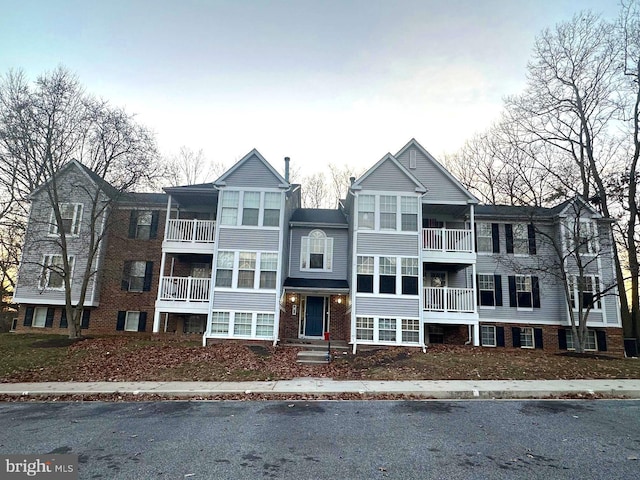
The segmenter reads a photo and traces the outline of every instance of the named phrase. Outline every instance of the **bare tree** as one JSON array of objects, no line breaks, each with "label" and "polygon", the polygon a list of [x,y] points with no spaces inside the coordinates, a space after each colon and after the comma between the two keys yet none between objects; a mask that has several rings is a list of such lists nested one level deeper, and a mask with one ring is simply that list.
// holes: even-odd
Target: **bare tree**
[{"label": "bare tree", "polygon": [[[81,316],[89,284],[96,275],[98,255],[102,249],[109,226],[109,215],[114,202],[133,187],[144,182],[152,182],[156,173],[157,152],[154,137],[123,111],[85,93],[75,76],[60,66],[54,71],[39,76],[32,86],[21,72],[9,72],[0,83],[0,182],[10,192],[12,217],[23,230],[28,209],[27,197],[35,191],[45,195],[52,213],[32,209],[23,255],[23,265],[33,263],[32,267],[40,270],[42,278],[52,279],[63,289],[70,338],[81,336]],[[70,194],[83,203],[83,231],[79,235],[78,224],[69,221]],[[64,169],[75,161],[86,173],[65,178],[57,176]],[[29,250],[39,252],[45,244],[50,251],[55,251],[59,261],[51,261],[51,256],[45,255],[45,260],[34,260],[42,255],[28,257]],[[83,271],[74,273],[74,255],[82,254],[85,263]],[[77,300],[72,300],[72,276],[75,277],[74,291],[78,292]]]},{"label": "bare tree", "polygon": [[330,180],[331,200],[335,206],[339,200],[345,198],[351,183],[350,179],[353,177],[357,177],[361,175],[363,171],[351,165],[343,164],[345,165],[338,165],[330,162],[329,167]]},{"label": "bare tree", "polygon": [[329,195],[326,178],[324,174],[319,171],[304,178],[301,190],[302,202],[302,206],[305,208],[329,208]]},{"label": "bare tree", "polygon": [[171,157],[165,162],[167,171],[164,177],[170,180],[172,186],[181,185],[190,185],[211,182],[224,173],[227,168],[222,162],[212,162],[206,159],[203,149],[195,151],[186,146],[182,146],[177,154]]}]

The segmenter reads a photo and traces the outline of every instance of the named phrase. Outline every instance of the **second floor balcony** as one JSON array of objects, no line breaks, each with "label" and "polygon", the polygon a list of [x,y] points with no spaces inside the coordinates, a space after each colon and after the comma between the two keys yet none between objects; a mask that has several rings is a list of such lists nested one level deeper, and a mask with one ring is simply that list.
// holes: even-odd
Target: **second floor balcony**
[{"label": "second floor balcony", "polygon": [[161,277],[158,300],[176,302],[208,302],[210,297],[211,278],[206,278],[165,276],[167,277]]},{"label": "second floor balcony", "polygon": [[472,231],[468,229],[434,228],[422,228],[422,241],[423,257],[425,260],[441,262],[470,262],[475,261],[475,255]]},{"label": "second floor balcony", "polygon": [[475,294],[473,288],[432,287],[424,287],[423,310],[433,312],[458,313],[475,313]]},{"label": "second floor balcony", "polygon": [[168,250],[201,252],[206,252],[213,251],[215,239],[215,221],[211,220],[185,219],[169,219],[167,222],[166,234],[162,247]]}]

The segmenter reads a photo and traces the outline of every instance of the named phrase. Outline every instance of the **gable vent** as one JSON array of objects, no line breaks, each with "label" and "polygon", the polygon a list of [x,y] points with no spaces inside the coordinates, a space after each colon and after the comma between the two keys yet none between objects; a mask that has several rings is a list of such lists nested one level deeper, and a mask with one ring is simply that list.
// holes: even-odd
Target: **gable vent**
[{"label": "gable vent", "polygon": [[417,160],[416,159],[416,151],[415,149],[411,149],[409,152],[409,168],[411,169],[415,169],[416,167]]}]

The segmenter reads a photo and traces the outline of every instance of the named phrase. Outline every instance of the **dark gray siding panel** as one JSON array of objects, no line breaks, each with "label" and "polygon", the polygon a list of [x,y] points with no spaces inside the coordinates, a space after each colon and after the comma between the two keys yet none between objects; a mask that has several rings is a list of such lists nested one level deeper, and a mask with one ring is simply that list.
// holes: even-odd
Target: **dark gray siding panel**
[{"label": "dark gray siding panel", "polygon": [[410,192],[414,192],[417,186],[414,182],[405,175],[391,160],[386,160],[362,182],[363,188],[369,190],[391,191]]},{"label": "dark gray siding panel", "polygon": [[348,246],[348,229],[343,229],[321,228],[328,238],[333,238],[333,272],[315,271],[300,271],[301,238],[308,235],[314,228],[307,228],[295,227],[291,229],[291,236],[292,242],[290,256],[290,276],[295,278],[334,279],[347,280]]},{"label": "dark gray siding panel", "polygon": [[274,312],[276,303],[276,293],[248,292],[214,291],[213,310],[228,310],[247,311]]},{"label": "dark gray siding panel", "polygon": [[227,186],[236,187],[278,188],[280,181],[263,163],[258,157],[254,155],[225,179]]},{"label": "dark gray siding panel", "polygon": [[364,297],[356,296],[355,301],[355,310],[357,316],[370,316],[391,317],[395,318],[400,317],[420,317],[420,302],[419,298],[409,298],[397,296],[397,298],[385,297]]},{"label": "dark gray siding panel", "polygon": [[453,181],[435,166],[433,162],[429,159],[420,151],[416,149],[416,169],[409,169],[409,163],[410,149],[407,149],[402,155],[397,158],[401,164],[411,172],[428,190],[424,198],[424,202],[428,203],[455,202],[466,203],[468,198]]},{"label": "dark gray siding panel", "polygon": [[254,228],[235,228],[221,227],[219,230],[219,235],[218,250],[236,250],[279,251],[279,230],[270,230]]},{"label": "dark gray siding panel", "polygon": [[377,255],[400,256],[417,256],[419,251],[419,235],[403,234],[388,234],[366,233],[361,232],[357,234],[357,253],[361,255]]}]

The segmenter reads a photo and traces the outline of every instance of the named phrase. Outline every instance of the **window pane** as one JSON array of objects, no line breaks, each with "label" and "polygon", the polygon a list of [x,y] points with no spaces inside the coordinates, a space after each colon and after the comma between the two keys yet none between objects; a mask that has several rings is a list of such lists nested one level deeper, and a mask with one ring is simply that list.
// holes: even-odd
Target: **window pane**
[{"label": "window pane", "polygon": [[265,208],[268,209],[275,209],[279,210],[280,209],[281,201],[281,194],[277,193],[265,193]]},{"label": "window pane", "polygon": [[256,263],[256,252],[240,252],[239,257],[239,269],[255,269]]},{"label": "window pane", "polygon": [[309,268],[316,269],[323,269],[324,267],[324,255],[320,253],[320,254],[311,253],[310,255]]},{"label": "window pane", "polygon": [[251,226],[257,226],[258,224],[259,213],[259,209],[247,208],[245,207],[243,210],[242,225]]},{"label": "window pane", "polygon": [[496,346],[496,331],[494,326],[481,326],[481,346]]},{"label": "window pane", "polygon": [[374,257],[370,256],[357,256],[357,274],[373,274],[374,270]]},{"label": "window pane", "polygon": [[533,328],[529,327],[522,327],[520,335],[520,339],[521,347],[526,348],[534,348],[534,337]]},{"label": "window pane", "polygon": [[257,314],[256,329],[256,337],[272,337],[274,333],[274,314],[262,314]]},{"label": "window pane", "polygon": [[220,251],[218,254],[217,263],[217,267],[220,268],[232,269],[234,261],[234,252]]},{"label": "window pane", "polygon": [[233,207],[237,209],[239,200],[239,191],[224,191],[222,197],[222,207]]},{"label": "window pane", "polygon": [[238,288],[254,288],[254,271],[239,271],[238,276]]},{"label": "window pane", "polygon": [[402,275],[418,276],[419,271],[418,262],[418,258],[402,258],[401,263]]},{"label": "window pane", "polygon": [[126,314],[125,324],[124,331],[138,331],[139,319],[140,312],[134,311],[127,311]]},{"label": "window pane", "polygon": [[357,317],[356,322],[356,338],[359,340],[373,340],[374,326],[374,319],[369,317]]},{"label": "window pane", "polygon": [[234,335],[247,336],[251,336],[252,318],[252,313],[236,312],[234,316]]},{"label": "window pane", "polygon": [[375,200],[375,196],[371,195],[360,195],[358,198],[358,228],[363,229],[374,229],[374,216]]},{"label": "window pane", "polygon": [[216,280],[215,285],[218,287],[232,287],[232,274],[233,274],[232,270],[217,269],[216,274]]},{"label": "window pane", "polygon": [[403,231],[417,231],[418,219],[417,214],[407,214],[403,213],[401,219],[402,226],[401,227]]},{"label": "window pane", "polygon": [[411,319],[402,319],[402,341],[409,343],[419,343],[419,320]]},{"label": "window pane", "polygon": [[395,342],[397,337],[396,326],[396,319],[380,318],[379,321],[379,329],[378,335],[379,341],[391,342]]},{"label": "window pane", "polygon": [[264,209],[264,215],[263,226],[279,226],[280,214],[280,210],[270,209]]},{"label": "window pane", "polygon": [[357,274],[357,292],[364,293],[373,293],[373,275],[367,275]]},{"label": "window pane", "polygon": [[229,312],[212,312],[211,329],[211,333],[226,334],[229,332]]},{"label": "window pane", "polygon": [[40,327],[44,328],[46,323],[47,307],[36,307],[34,310],[34,315],[32,323],[32,327]]},{"label": "window pane", "polygon": [[410,213],[417,214],[418,210],[418,199],[414,197],[401,197],[401,213]]},{"label": "window pane", "polygon": [[396,275],[396,257],[380,257],[380,274],[387,274]]}]

